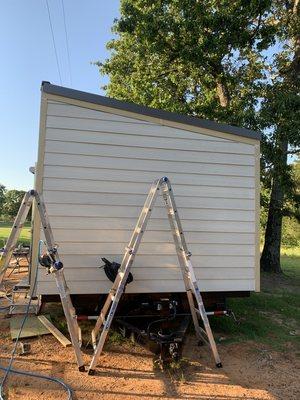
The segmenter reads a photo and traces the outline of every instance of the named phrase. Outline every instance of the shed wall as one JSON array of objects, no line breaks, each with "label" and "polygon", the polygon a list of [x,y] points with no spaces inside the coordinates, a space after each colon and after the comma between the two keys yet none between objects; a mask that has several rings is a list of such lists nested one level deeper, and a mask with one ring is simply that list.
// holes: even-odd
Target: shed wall
[{"label": "shed wall", "polygon": [[[54,234],[65,269],[65,274],[71,293],[106,293],[111,286],[102,269],[98,268],[102,256],[120,261],[152,181],[164,175],[168,176],[173,186],[177,204],[201,290],[208,291],[239,291],[255,289],[256,227],[256,203],[255,176],[256,154],[255,144],[218,137],[216,132],[207,135],[143,120],[72,105],[65,101],[47,100],[43,154],[39,164],[40,182]],[[127,293],[178,291],[184,290],[165,210],[160,197],[151,218],[133,268],[134,282],[127,287]],[[52,294],[57,292],[53,278],[40,269],[38,276],[37,294]]]}]

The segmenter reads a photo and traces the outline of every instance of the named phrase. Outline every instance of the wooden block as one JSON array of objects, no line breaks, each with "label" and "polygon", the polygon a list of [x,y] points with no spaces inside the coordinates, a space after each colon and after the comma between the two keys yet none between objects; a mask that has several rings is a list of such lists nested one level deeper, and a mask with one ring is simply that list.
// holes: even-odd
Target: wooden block
[{"label": "wooden block", "polygon": [[46,327],[61,344],[65,347],[71,346],[72,344],[69,340],[69,339],[64,336],[46,317],[42,315],[39,315],[38,318],[41,323]]}]

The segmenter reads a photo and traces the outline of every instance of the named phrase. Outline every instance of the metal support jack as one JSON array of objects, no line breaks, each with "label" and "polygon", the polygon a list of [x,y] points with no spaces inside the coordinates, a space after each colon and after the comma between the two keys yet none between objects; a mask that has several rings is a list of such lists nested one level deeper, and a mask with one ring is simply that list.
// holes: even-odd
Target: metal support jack
[{"label": "metal support jack", "polygon": [[67,323],[78,366],[80,371],[84,371],[85,369],[80,348],[79,339],[79,328],[75,311],[66,282],[63,270],[63,265],[59,258],[57,247],[54,241],[52,231],[42,196],[35,190],[30,190],[25,195],[13,225],[12,230],[5,246],[1,251],[0,260],[0,282],[1,284],[5,272],[8,268],[11,257],[15,248],[23,226],[33,201],[35,200],[38,212],[40,213],[41,222],[45,237],[45,242],[47,249],[47,255],[45,255],[44,261],[47,260],[47,266],[44,262],[43,264],[48,270],[48,272],[54,275]]},{"label": "metal support jack", "polygon": [[[155,181],[152,185],[129,243],[125,250],[125,253],[117,276],[109,293],[92,332],[92,340],[95,352],[88,370],[89,375],[93,375],[100,355],[117,308],[119,301],[124,291],[129,273],[137,252],[157,197],[161,189],[164,201],[167,211],[169,221],[184,282],[191,313],[197,337],[210,345],[215,361],[217,367],[222,367],[221,361],[218,352],[208,319],[190,258],[191,254],[188,250],[177,209],[171,185],[167,177],[164,177]],[[200,328],[198,317],[203,320],[204,329]],[[97,336],[103,324],[103,328],[97,345]],[[195,301],[197,306],[195,308]]]}]

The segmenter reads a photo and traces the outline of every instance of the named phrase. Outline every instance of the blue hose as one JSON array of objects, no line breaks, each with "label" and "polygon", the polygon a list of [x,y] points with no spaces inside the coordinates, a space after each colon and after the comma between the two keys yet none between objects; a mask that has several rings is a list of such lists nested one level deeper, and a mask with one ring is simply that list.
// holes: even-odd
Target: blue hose
[{"label": "blue hose", "polygon": [[[39,378],[56,383],[60,385],[67,391],[68,395],[68,400],[73,400],[72,389],[65,383],[61,380],[57,378],[53,378],[49,376],[43,375],[38,374],[27,371],[23,371],[10,368],[9,371],[11,373],[27,376],[33,377],[35,378]],[[0,370],[7,371],[8,371],[8,368],[7,368],[0,366]]]},{"label": "blue hose", "polygon": [[[21,371],[12,369],[12,366],[14,359],[18,343],[23,329],[26,321],[28,317],[32,299],[31,296],[27,305],[24,317],[22,321],[20,329],[18,333],[8,366],[9,367],[4,367],[0,366],[0,370],[6,371],[0,385],[0,400],[5,400],[3,390],[5,383],[8,377],[9,373],[13,373],[27,376],[39,378],[54,382],[62,385],[68,394],[68,400],[72,400],[73,399],[72,395],[72,391],[70,387],[58,378],[54,378],[47,376],[37,374],[27,371]],[[38,249],[38,257],[40,257],[41,252],[44,242],[40,239]],[[32,292],[35,292],[36,282],[37,282],[38,268],[36,268],[36,272]]]}]

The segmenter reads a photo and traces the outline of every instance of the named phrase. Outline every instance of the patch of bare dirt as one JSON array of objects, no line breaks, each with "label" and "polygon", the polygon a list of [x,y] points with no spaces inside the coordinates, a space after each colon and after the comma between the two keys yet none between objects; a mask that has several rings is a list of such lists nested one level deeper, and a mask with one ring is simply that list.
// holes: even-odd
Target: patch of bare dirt
[{"label": "patch of bare dirt", "polygon": [[[13,366],[19,369],[23,369],[61,378],[73,388],[76,400],[117,399],[127,400],[150,399],[154,400],[165,399],[193,399],[236,400],[240,399],[255,400],[272,400],[277,399],[296,400],[300,398],[299,376],[296,374],[299,369],[299,362],[291,349],[284,354],[275,352],[254,343],[224,344],[218,345],[224,367],[223,369],[215,369],[209,349],[205,347],[197,347],[194,337],[188,337],[184,352],[185,364],[177,371],[162,371],[154,366],[152,354],[140,346],[126,342],[122,345],[110,344],[106,345],[105,350],[99,361],[96,376],[91,376],[78,372],[72,348],[64,348],[50,335],[27,340],[31,345],[31,354],[24,356],[17,356]],[[68,398],[60,387],[51,383],[36,379],[11,375],[6,387],[7,399],[21,400],[53,400]],[[7,364],[13,344],[8,334],[8,319],[1,318],[0,322],[1,326],[0,349],[1,366]],[[91,353],[83,355],[87,366],[90,362]]]},{"label": "patch of bare dirt", "polygon": [[296,278],[294,279],[283,274],[263,273],[261,275],[261,285],[262,287],[265,291],[273,293],[277,291],[284,291],[298,293],[299,291],[299,287],[300,281]]}]

